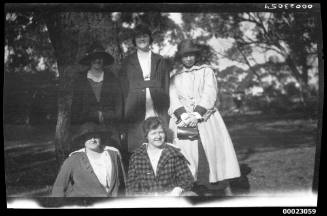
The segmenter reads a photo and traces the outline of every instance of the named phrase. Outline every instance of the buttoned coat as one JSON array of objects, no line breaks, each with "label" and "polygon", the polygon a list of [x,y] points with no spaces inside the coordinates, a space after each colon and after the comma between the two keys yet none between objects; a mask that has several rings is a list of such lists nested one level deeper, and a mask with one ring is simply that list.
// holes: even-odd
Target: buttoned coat
[{"label": "buttoned coat", "polygon": [[187,191],[191,190],[194,180],[190,170],[187,165],[187,161],[178,148],[174,147],[170,144],[165,144],[164,148],[161,154],[157,167],[157,171],[156,176],[153,169],[149,158],[147,152],[147,144],[143,143],[133,154],[130,160],[127,181],[127,189],[126,191],[128,195],[152,195],[155,193],[162,193],[169,192],[175,187],[180,187]]},{"label": "buttoned coat", "polygon": [[143,77],[143,73],[138,59],[137,52],[123,59],[120,75],[123,88],[124,97],[125,101],[124,118],[126,122],[135,122],[144,121],[146,109],[145,111],[146,88],[149,88],[151,96],[153,102],[154,110],[160,115],[167,115],[167,111],[169,107],[169,67],[166,60],[161,56],[152,52],[151,57],[151,67],[150,80],[145,81]]},{"label": "buttoned coat", "polygon": [[188,113],[206,111],[202,113],[203,121],[199,122],[197,126],[202,144],[207,158],[210,172],[209,177],[209,181],[213,183],[222,180],[240,177],[240,170],[239,165],[233,144],[225,124],[218,110],[214,105],[217,99],[218,87],[216,78],[213,70],[207,65],[195,65],[188,69],[184,68],[178,71],[171,77],[170,90],[170,107],[169,112],[172,118],[170,120],[170,128],[174,133],[174,139],[173,143],[177,145],[190,163],[190,168],[196,180],[197,179],[198,159],[198,141],[184,140],[178,139],[177,134],[177,127],[176,122],[183,111]]}]

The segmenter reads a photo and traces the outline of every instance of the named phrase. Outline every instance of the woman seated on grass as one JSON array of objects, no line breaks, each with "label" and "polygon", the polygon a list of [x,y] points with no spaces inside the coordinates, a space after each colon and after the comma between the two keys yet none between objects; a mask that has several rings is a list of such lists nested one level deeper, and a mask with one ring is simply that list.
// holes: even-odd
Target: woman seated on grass
[{"label": "woman seated on grass", "polygon": [[64,162],[52,188],[52,197],[114,197],[124,194],[125,180],[125,175],[119,151],[116,148],[102,145],[102,139],[105,133],[109,133],[104,128],[94,123],[86,123],[81,126],[80,130],[74,140],[79,146],[84,144],[85,148],[72,152],[68,158]]},{"label": "woman seated on grass", "polygon": [[194,195],[190,191],[193,185],[193,178],[191,172],[188,167],[187,161],[177,148],[166,142],[166,131],[163,125],[163,121],[158,117],[150,117],[143,122],[143,129],[145,136],[146,143],[144,143],[132,154],[129,165],[127,184],[127,195],[150,195],[154,196],[158,195],[163,196],[168,195],[172,196],[189,195]]}]

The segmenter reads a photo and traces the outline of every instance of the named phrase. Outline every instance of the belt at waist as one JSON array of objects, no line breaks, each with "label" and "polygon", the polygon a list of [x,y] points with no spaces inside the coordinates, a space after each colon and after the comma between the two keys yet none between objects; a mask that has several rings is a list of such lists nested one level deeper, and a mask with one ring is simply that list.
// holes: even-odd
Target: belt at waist
[{"label": "belt at waist", "polygon": [[142,80],[140,81],[134,81],[131,83],[130,84],[130,88],[133,89],[137,89],[154,88],[161,88],[160,82],[157,80],[148,80],[144,81]]}]

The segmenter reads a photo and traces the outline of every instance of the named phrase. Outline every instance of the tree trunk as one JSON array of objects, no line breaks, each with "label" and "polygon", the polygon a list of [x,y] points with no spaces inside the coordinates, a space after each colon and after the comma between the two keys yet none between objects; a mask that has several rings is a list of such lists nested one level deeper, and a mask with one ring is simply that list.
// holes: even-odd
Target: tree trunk
[{"label": "tree trunk", "polygon": [[55,50],[57,61],[60,81],[59,85],[58,108],[58,116],[55,135],[55,147],[58,166],[59,168],[66,157],[67,157],[70,143],[70,117],[72,97],[72,82],[75,74],[83,69],[78,63],[78,60],[83,56],[90,45],[95,41],[100,41],[106,49],[116,60],[119,59],[119,49],[115,35],[110,13],[86,12],[58,12],[46,11],[43,15],[46,22],[52,44]]}]

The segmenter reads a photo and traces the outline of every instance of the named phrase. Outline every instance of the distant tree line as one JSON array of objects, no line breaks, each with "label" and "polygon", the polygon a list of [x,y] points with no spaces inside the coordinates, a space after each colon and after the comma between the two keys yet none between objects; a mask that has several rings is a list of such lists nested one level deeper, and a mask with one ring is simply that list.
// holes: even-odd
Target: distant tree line
[{"label": "distant tree line", "polygon": [[[219,94],[231,95],[239,90],[245,93],[248,106],[257,109],[266,110],[275,103],[277,107],[290,107],[288,98],[297,97],[292,103],[301,105],[303,109],[311,109],[313,103],[317,102],[318,80],[312,83],[308,81],[318,77],[318,69],[317,62],[319,50],[318,44],[321,36],[319,16],[303,12],[295,13],[249,13],[182,13],[183,25],[178,25],[169,17],[168,13],[153,12],[137,13],[126,12],[80,11],[68,10],[60,11],[35,7],[27,9],[16,7],[5,7],[5,32],[4,115],[5,123],[12,123],[17,122],[26,124],[48,122],[56,123],[55,143],[57,159],[60,163],[67,153],[69,143],[70,111],[72,92],[72,81],[74,77],[83,67],[77,63],[88,47],[96,40],[101,41],[106,48],[115,58],[115,63],[111,69],[116,72],[123,57],[133,51],[132,43],[130,38],[133,27],[138,23],[143,22],[148,24],[154,35],[154,45],[159,46],[159,51],[168,44],[175,46],[184,38],[190,37],[197,41],[202,52],[200,61],[210,64],[215,68],[219,87]],[[213,38],[228,38],[232,40],[232,46],[222,53],[217,53],[207,42]],[[249,70],[240,70],[235,67],[230,67],[221,71],[217,70],[218,58],[226,58],[248,66]],[[269,52],[274,53],[263,63],[257,62],[254,56],[255,52],[265,55]],[[264,90],[260,96],[251,95],[252,87],[260,87]],[[251,36],[248,35],[244,23],[251,27]],[[203,32],[199,35],[194,34],[198,30]],[[173,57],[167,57],[173,64]],[[266,81],[269,76],[271,81]]]}]

